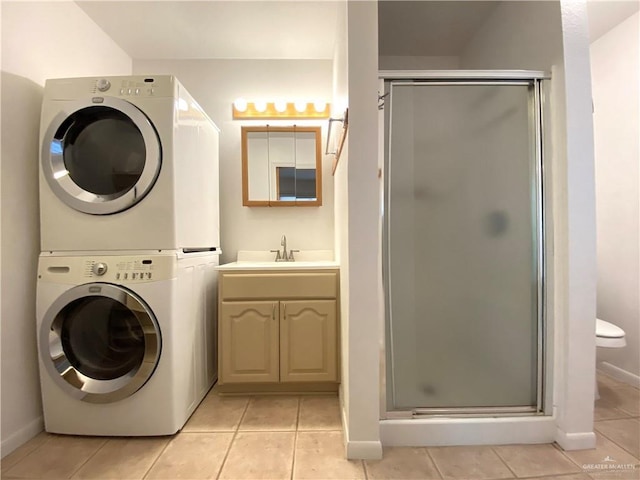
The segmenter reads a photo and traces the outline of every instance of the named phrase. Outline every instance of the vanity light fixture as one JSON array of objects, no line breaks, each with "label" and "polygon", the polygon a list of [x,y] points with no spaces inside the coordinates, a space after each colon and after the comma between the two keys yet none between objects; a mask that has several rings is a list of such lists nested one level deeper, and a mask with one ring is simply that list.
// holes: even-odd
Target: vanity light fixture
[{"label": "vanity light fixture", "polygon": [[324,111],[327,107],[327,102],[320,100],[316,100],[314,103],[314,107],[316,111]]},{"label": "vanity light fixture", "polygon": [[319,101],[311,102],[303,101],[287,102],[283,100],[279,100],[272,102],[258,101],[248,102],[242,98],[234,100],[232,105],[233,119],[289,119],[291,118],[304,119],[330,118],[330,104],[325,101]]},{"label": "vanity light fixture", "polygon": [[234,107],[234,111],[243,112],[247,110],[248,104],[247,106],[247,101],[243,98],[239,98],[234,101],[233,105]]}]

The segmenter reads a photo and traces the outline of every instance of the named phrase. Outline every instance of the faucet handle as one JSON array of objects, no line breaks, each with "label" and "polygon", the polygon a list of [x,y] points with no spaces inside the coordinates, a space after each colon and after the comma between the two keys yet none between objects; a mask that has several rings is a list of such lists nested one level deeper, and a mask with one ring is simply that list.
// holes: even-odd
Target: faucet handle
[{"label": "faucet handle", "polygon": [[[275,261],[280,261],[282,257],[281,258],[281,254],[280,250],[270,250],[271,253],[276,253],[276,256]],[[286,251],[285,254],[286,256]]]},{"label": "faucet handle", "polygon": [[288,261],[295,261],[294,254],[294,252],[300,252],[300,250],[296,249],[297,250],[291,249],[289,255]]}]

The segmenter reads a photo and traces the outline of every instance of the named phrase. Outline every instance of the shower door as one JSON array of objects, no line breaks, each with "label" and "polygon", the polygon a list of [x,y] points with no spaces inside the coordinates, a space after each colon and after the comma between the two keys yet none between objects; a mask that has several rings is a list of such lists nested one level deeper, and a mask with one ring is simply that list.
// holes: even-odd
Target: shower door
[{"label": "shower door", "polygon": [[384,266],[387,318],[387,410],[410,410],[416,413],[538,412],[541,408],[543,253],[540,87],[538,80],[431,80],[425,81],[387,81],[385,176]]}]

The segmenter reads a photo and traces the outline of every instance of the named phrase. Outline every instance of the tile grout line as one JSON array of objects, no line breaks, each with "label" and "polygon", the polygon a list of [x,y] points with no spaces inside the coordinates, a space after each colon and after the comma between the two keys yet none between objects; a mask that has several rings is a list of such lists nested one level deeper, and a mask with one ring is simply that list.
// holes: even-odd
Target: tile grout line
[{"label": "tile grout line", "polygon": [[509,465],[506,461],[499,453],[496,449],[495,446],[490,446],[491,449],[499,459],[505,465],[509,471],[513,474],[514,478],[520,478],[516,473]]},{"label": "tile grout line", "polygon": [[216,476],[215,475],[216,480],[219,479],[233,444],[236,438],[239,431],[240,426],[245,416],[252,399],[255,397],[249,396],[247,403],[240,418],[237,426],[234,432],[231,440],[223,458]]},{"label": "tile grout line", "polygon": [[[619,448],[630,455],[634,458],[637,458],[635,453],[631,452],[626,448],[621,445],[613,439],[611,438],[607,435],[600,431],[596,432],[601,435],[611,442]],[[595,424],[594,426],[594,431],[595,429]],[[640,458],[637,459],[640,460]]]},{"label": "tile grout line", "polygon": [[85,466],[89,461],[90,460],[97,455],[100,450],[102,450],[107,443],[110,439],[109,438],[105,438],[101,445],[97,448],[95,452],[94,452],[83,462],[73,471],[69,477],[69,478],[73,478],[74,475],[79,472],[81,468]]},{"label": "tile grout line", "polygon": [[636,416],[635,414],[627,410],[625,410],[625,408],[621,406],[618,406],[614,408],[616,408],[618,409],[627,415],[628,417],[635,418]]},{"label": "tile grout line", "polygon": [[95,452],[88,457],[81,465],[76,468],[68,478],[71,479],[76,474],[103,448],[107,444],[110,439],[111,438],[106,438],[101,445],[97,448]]},{"label": "tile grout line", "polygon": [[[573,459],[566,454],[564,449],[558,445],[557,449],[563,456],[563,457],[567,459],[573,464],[580,468],[581,468],[581,472],[578,472],[584,474],[588,476],[590,476],[591,475],[587,474],[583,467],[582,468],[583,463],[578,463],[578,461]],[[554,443],[554,447],[556,445],[555,441]],[[565,474],[567,475],[571,475],[571,474]],[[574,473],[572,474],[577,474],[578,473]]]},{"label": "tile grout line", "polygon": [[294,440],[292,456],[291,467],[290,480],[293,480],[294,476],[295,463],[296,451],[298,436],[298,432],[302,402],[302,398],[298,396],[298,405],[296,419],[296,427],[294,433]]},{"label": "tile grout line", "polygon": [[171,437],[164,446],[160,451],[149,467],[145,472],[142,477],[143,480],[147,478],[150,472],[157,462],[159,458],[163,455],[166,450],[171,443],[178,435],[182,433],[183,432],[180,432]]},{"label": "tile grout line", "polygon": [[[54,438],[53,435],[45,431],[40,433],[45,433],[49,437],[40,444],[22,456],[9,467],[7,467],[5,471],[3,476],[9,475],[9,472],[28,457],[37,451]],[[34,437],[28,441],[31,441],[37,437]],[[8,456],[12,454],[8,454]],[[15,477],[10,477],[13,478]]]},{"label": "tile grout line", "polygon": [[439,475],[441,479],[444,479],[444,476],[437,464],[435,460],[431,454],[429,450],[429,447],[423,447],[427,456],[430,460],[435,469],[437,474]]}]

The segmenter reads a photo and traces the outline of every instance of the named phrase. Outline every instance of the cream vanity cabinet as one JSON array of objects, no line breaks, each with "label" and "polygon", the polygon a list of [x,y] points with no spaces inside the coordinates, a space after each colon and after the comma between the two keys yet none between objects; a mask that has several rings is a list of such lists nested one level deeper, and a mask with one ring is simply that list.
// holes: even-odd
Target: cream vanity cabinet
[{"label": "cream vanity cabinet", "polygon": [[327,382],[338,382],[338,331],[337,320],[338,274],[337,270],[306,271],[302,272],[286,270],[277,272],[247,271],[237,272],[221,272],[219,280],[219,384]]}]

